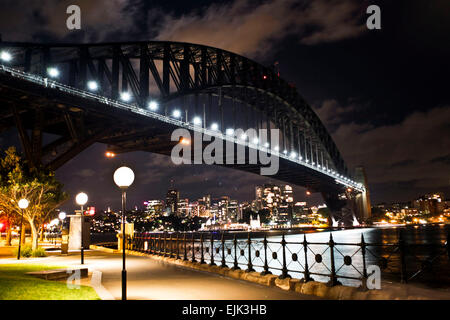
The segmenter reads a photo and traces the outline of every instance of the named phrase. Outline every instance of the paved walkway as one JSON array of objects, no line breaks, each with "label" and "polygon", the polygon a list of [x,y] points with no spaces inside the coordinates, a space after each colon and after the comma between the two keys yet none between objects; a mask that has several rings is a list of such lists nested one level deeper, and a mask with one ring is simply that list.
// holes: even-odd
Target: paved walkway
[{"label": "paved walkway", "polygon": [[[148,257],[127,256],[128,288],[128,299],[143,300],[310,300],[319,298],[308,295],[302,295],[294,292],[284,291],[278,288],[273,288],[244,281],[236,280],[210,273],[187,269],[182,267],[158,261]],[[102,284],[116,300],[121,298],[121,282],[122,256],[118,254],[113,254],[95,251],[87,251],[85,258],[85,267],[102,272]],[[69,266],[79,266],[80,260],[79,253],[74,252],[66,256],[51,256],[43,258],[21,260],[21,263],[40,263]],[[1,259],[0,264],[14,263],[18,260],[10,259]]]}]

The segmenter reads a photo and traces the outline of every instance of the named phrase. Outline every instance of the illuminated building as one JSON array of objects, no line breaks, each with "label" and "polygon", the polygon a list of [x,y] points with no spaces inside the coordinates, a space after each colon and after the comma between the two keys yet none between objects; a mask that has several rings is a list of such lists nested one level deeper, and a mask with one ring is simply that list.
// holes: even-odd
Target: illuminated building
[{"label": "illuminated building", "polygon": [[293,188],[289,185],[285,185],[281,186],[275,185],[267,184],[262,187],[260,186],[256,186],[255,192],[256,198],[254,204],[256,211],[263,209],[269,210],[271,215],[280,223],[286,223],[292,219],[294,198],[293,197]]},{"label": "illuminated building", "polygon": [[174,189],[169,189],[171,190],[168,190],[166,198],[166,210],[167,214],[175,214],[177,213],[179,198],[179,193],[178,191]]}]

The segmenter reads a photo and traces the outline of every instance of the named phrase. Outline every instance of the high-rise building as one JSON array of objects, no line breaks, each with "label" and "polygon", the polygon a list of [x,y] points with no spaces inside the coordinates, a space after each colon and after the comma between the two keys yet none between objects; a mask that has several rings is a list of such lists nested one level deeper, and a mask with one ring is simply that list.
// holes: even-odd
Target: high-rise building
[{"label": "high-rise building", "polygon": [[164,209],[164,203],[160,200],[150,200],[145,203],[147,206],[147,214],[150,216],[158,215],[163,213]]},{"label": "high-rise building", "polygon": [[174,189],[169,189],[166,196],[166,210],[167,214],[175,214],[177,213],[179,198],[179,193],[178,191]]},{"label": "high-rise building", "polygon": [[253,206],[257,211],[263,209],[268,209],[273,217],[280,222],[286,222],[292,220],[292,214],[294,199],[293,194],[293,190],[291,186],[287,185],[280,186],[271,184],[267,184],[262,187],[261,186],[257,186],[255,191],[256,199]]},{"label": "high-rise building", "polygon": [[430,194],[425,195],[413,201],[413,207],[417,209],[420,212],[426,214],[433,214],[431,215],[441,214],[444,210],[444,204],[443,200],[444,198],[443,193],[439,192],[438,193]]},{"label": "high-rise building", "polygon": [[189,199],[181,199],[178,201],[177,208],[177,213],[178,215],[183,217],[190,216],[192,212],[191,211],[191,207],[189,201]]}]

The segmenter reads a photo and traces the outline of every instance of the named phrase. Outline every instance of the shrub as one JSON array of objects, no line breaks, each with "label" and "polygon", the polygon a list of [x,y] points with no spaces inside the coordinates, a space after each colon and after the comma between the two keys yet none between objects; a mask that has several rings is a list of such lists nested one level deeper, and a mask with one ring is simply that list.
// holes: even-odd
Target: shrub
[{"label": "shrub", "polygon": [[32,256],[35,257],[46,257],[47,255],[45,249],[41,247],[38,247],[37,249],[32,252]]},{"label": "shrub", "polygon": [[[29,258],[30,257],[46,257],[47,255],[45,249],[41,247],[39,247],[35,250],[32,250],[32,248],[30,245],[26,245],[21,248],[21,257]],[[17,256],[18,250],[18,248],[15,248],[14,251],[14,255]]]},{"label": "shrub", "polygon": [[[32,251],[33,251],[31,246],[29,245],[24,245],[26,246],[22,246],[21,249],[20,256],[28,258],[32,256]],[[18,248],[15,248],[14,251],[14,255],[17,256],[18,252]]]}]

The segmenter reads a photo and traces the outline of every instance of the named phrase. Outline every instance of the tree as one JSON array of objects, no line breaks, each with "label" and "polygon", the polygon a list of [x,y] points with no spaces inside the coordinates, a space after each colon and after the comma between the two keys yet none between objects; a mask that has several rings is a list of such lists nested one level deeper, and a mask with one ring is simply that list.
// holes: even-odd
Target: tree
[{"label": "tree", "polygon": [[15,148],[12,147],[5,151],[6,155],[0,162],[0,208],[7,214],[12,217],[16,217],[21,215],[21,210],[18,206],[19,200],[24,198],[28,200],[30,204],[28,208],[24,210],[24,218],[30,225],[32,236],[32,247],[36,250],[38,243],[38,227],[44,223],[55,210],[59,206],[68,199],[68,194],[63,191],[63,185],[56,180],[54,172],[41,168],[37,168],[29,166],[27,161],[23,160],[17,153]]}]

